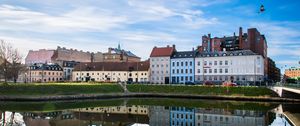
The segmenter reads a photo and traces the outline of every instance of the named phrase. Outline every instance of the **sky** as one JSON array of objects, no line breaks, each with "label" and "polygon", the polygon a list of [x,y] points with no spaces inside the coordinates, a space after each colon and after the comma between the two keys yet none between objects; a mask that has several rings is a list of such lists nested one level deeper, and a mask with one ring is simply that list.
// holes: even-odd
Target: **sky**
[{"label": "sky", "polygon": [[[300,54],[300,15],[298,11],[300,1],[296,0],[189,0],[83,0],[0,0],[0,39],[4,40],[10,43],[20,51],[25,58],[29,50],[48,49],[56,49],[58,46],[80,50],[94,52],[106,52],[108,47],[116,47],[120,43],[122,49],[129,50],[143,59],[148,59],[151,51],[154,46],[158,47],[175,44],[177,50],[182,51],[191,49],[201,45],[201,37],[206,34],[211,33],[213,37],[231,36],[234,32],[238,33],[239,27],[243,27],[243,33],[249,28],[257,28],[260,32],[266,36],[268,47],[268,56],[272,58],[276,63],[278,67],[282,69],[294,66],[299,66]],[[261,4],[265,5],[266,11],[263,13],[258,13]]]}]

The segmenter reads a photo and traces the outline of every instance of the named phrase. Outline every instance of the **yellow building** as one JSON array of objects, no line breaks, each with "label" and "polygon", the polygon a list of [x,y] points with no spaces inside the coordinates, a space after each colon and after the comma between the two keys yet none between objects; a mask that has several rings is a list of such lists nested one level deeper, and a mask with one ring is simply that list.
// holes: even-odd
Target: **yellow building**
[{"label": "yellow building", "polygon": [[297,68],[293,67],[295,68],[286,69],[285,72],[285,76],[288,78],[293,78],[298,79],[296,78],[300,77],[300,68]]},{"label": "yellow building", "polygon": [[126,81],[133,82],[148,82],[149,80],[149,61],[144,61],[142,62],[101,62],[85,63],[81,63],[75,66],[74,71],[73,69],[72,80],[75,81],[87,81],[108,82],[122,82]]},{"label": "yellow building", "polygon": [[26,77],[26,82],[55,82],[62,81],[63,75],[63,69],[57,64],[34,64],[30,66],[29,65],[29,69],[28,73]]}]

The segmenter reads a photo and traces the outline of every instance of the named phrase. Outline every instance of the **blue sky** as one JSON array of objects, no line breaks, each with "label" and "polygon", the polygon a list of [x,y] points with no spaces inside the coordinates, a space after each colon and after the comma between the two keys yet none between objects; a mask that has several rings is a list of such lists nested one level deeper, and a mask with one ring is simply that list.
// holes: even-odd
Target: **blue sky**
[{"label": "blue sky", "polygon": [[[99,52],[106,52],[108,47],[115,47],[120,42],[123,49],[130,50],[137,55],[145,59],[149,57],[152,47],[176,44],[177,50],[190,50],[201,44],[201,36],[205,34],[211,33],[213,37],[228,36],[238,32],[238,28],[242,26],[245,33],[248,28],[256,27],[261,33],[266,35],[268,46],[268,56],[275,60],[277,65],[281,68],[283,66],[299,66],[298,62],[300,58],[300,17],[297,11],[300,1],[292,0],[251,0],[247,1],[231,0],[145,0],[103,0],[99,1],[93,0],[19,0],[0,0],[0,39],[3,39],[11,43],[20,50],[25,57],[29,49],[34,50],[44,48],[53,49],[59,46],[87,51]],[[257,13],[261,4],[265,4],[266,12],[259,14]]]}]

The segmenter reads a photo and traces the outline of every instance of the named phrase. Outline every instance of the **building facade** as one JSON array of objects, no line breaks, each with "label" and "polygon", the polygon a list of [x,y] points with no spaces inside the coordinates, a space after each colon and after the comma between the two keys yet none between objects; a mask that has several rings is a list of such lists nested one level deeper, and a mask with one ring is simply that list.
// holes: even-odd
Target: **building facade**
[{"label": "building facade", "polygon": [[296,79],[300,77],[300,68],[293,67],[285,70],[285,74],[283,74],[287,77],[285,78],[292,78]]},{"label": "building facade", "polygon": [[75,66],[75,65],[79,64],[79,62],[71,61],[63,61],[62,67],[63,69],[63,74],[64,72],[63,76],[64,74],[63,79],[65,81],[71,81],[72,79],[72,73]]},{"label": "building facade", "polygon": [[267,81],[270,83],[275,83],[280,81],[281,80],[280,77],[280,69],[276,67],[276,65],[274,61],[270,58],[268,56],[267,68],[268,66],[267,77]]},{"label": "building facade", "polygon": [[171,48],[170,46],[164,47],[154,47],[152,50],[150,57],[150,69],[151,73],[150,78],[151,78],[150,82],[152,83],[161,84],[169,84],[170,82],[170,57],[174,54],[172,53],[176,52],[175,46],[174,44]]},{"label": "building facade", "polygon": [[195,56],[196,52],[194,51],[186,51],[184,52],[174,52],[174,53],[171,58],[171,65],[170,63],[171,69],[171,73],[170,71],[171,77],[171,83],[174,84],[181,84],[192,83],[196,80],[194,80],[195,70],[194,71],[195,66],[194,64]]},{"label": "building facade", "polygon": [[204,53],[198,53],[195,59],[195,81],[199,83],[202,83],[208,81],[213,82],[216,84],[220,84],[225,81],[231,81],[235,82],[239,84],[251,84],[256,83],[256,84],[260,83],[264,81],[264,60],[262,56],[256,54],[249,50],[244,50],[240,51],[228,51],[224,52]]},{"label": "building facade", "polygon": [[145,83],[149,82],[149,61],[144,61],[140,62],[101,62],[85,63],[81,63],[75,66],[75,67],[72,74],[72,80],[75,81],[87,81],[108,82],[121,82],[119,81],[126,82],[138,82]]},{"label": "building facade", "polygon": [[149,125],[152,126],[170,126],[170,107],[162,106],[149,106]]},{"label": "building facade", "polygon": [[63,81],[63,69],[57,64],[34,64],[30,66],[29,65],[29,70],[27,76],[28,80],[27,78],[26,82],[56,82]]}]

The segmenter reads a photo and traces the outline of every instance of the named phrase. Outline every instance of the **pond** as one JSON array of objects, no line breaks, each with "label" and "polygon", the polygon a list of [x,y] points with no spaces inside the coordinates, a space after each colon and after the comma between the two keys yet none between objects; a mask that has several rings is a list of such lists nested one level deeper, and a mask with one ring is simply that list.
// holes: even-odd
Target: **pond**
[{"label": "pond", "polygon": [[121,99],[99,100],[77,101],[55,102],[0,102],[0,117],[1,119],[0,126],[84,126],[164,126],[270,126],[288,126],[297,125],[300,119],[300,110],[296,110],[299,104],[286,103],[258,102],[226,101],[208,100],[170,99]]}]

